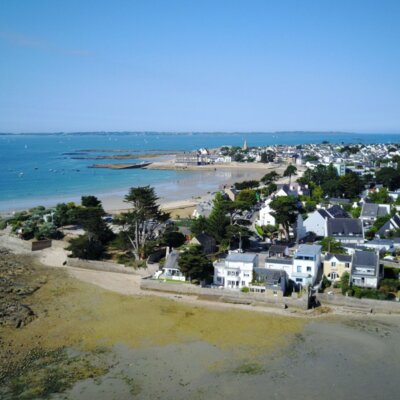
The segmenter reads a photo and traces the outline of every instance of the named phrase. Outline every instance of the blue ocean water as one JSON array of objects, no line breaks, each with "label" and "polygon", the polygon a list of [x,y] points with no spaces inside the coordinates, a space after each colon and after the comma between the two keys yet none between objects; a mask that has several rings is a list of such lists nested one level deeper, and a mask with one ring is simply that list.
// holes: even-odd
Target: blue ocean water
[{"label": "blue ocean water", "polygon": [[[27,207],[37,204],[48,204],[58,201],[74,200],[83,194],[99,194],[109,192],[126,192],[129,187],[149,184],[154,186],[189,177],[190,172],[146,170],[138,169],[124,170],[92,169],[87,167],[93,163],[116,162],[116,160],[108,161],[80,160],[72,159],[70,155],[63,154],[85,149],[118,149],[143,153],[150,151],[166,151],[191,150],[202,147],[212,148],[224,145],[242,145],[245,139],[250,146],[277,144],[291,144],[320,143],[325,140],[334,143],[400,143],[400,135],[396,134],[317,133],[294,132],[288,133],[191,133],[184,134],[156,133],[71,134],[39,135],[0,135],[0,210],[6,210]],[[145,160],[135,160],[140,162]]]}]

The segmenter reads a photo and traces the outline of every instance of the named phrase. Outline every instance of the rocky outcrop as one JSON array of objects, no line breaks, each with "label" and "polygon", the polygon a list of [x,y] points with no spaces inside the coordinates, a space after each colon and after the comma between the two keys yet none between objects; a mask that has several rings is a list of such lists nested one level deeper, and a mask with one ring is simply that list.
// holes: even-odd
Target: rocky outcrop
[{"label": "rocky outcrop", "polygon": [[16,328],[21,328],[30,322],[35,318],[35,312],[26,304],[27,298],[37,291],[44,282],[38,282],[35,278],[35,270],[32,268],[24,257],[14,255],[6,250],[0,249],[0,325],[7,326],[13,326]]}]

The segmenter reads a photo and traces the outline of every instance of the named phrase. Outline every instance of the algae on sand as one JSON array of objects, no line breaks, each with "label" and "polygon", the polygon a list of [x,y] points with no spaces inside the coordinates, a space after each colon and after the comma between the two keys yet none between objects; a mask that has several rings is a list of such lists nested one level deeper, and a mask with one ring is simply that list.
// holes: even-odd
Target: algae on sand
[{"label": "algae on sand", "polygon": [[[9,392],[20,398],[44,398],[53,393],[63,392],[79,381],[93,377],[102,377],[107,371],[107,366],[98,360],[117,344],[124,344],[133,349],[143,349],[169,345],[202,342],[227,350],[242,359],[281,347],[286,343],[288,338],[301,331],[305,321],[300,319],[239,310],[216,309],[190,305],[162,298],[150,296],[125,296],[76,280],[63,271],[36,266],[47,278],[46,283],[26,300],[28,305],[34,305],[37,318],[22,329],[0,328],[3,340],[0,344],[3,355],[0,365],[3,369],[12,361],[21,366],[30,359],[29,367],[22,370],[15,368],[14,373],[5,377]],[[140,392],[140,384],[134,380],[127,382],[132,394]],[[76,348],[81,357],[73,356],[67,351]],[[40,349],[32,359],[34,349]],[[258,370],[250,368],[248,374]]]}]

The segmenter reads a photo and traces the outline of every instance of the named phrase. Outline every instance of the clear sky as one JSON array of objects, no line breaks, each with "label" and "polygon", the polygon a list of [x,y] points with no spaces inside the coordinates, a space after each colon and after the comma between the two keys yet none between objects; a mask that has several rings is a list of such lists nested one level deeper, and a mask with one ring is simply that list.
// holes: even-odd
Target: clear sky
[{"label": "clear sky", "polygon": [[242,1],[228,0],[144,1],[92,0],[0,0],[0,132],[30,132],[147,130],[158,131],[230,131],[333,130],[367,132],[400,132],[400,0],[387,1],[383,0],[309,0]]}]

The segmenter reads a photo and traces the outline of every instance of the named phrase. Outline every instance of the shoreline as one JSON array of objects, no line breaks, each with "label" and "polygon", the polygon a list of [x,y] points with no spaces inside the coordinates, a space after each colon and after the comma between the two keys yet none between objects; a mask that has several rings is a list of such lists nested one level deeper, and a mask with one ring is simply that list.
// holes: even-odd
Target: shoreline
[{"label": "shoreline", "polygon": [[[238,163],[185,167],[183,168],[174,166],[170,160],[153,163],[145,169],[186,171],[191,175],[174,181],[161,181],[152,185],[155,189],[159,199],[160,206],[165,210],[171,210],[196,206],[201,201],[206,197],[215,192],[221,190],[224,186],[228,187],[237,182],[254,179],[260,180],[267,172],[274,170],[281,174],[288,164],[274,165],[255,163]],[[124,197],[130,188],[117,188],[104,191],[95,191],[92,193],[79,193],[52,198],[25,200],[21,200],[21,205],[16,205],[10,199],[9,203],[15,205],[0,210],[0,216],[10,216],[14,212],[24,211],[30,208],[41,205],[48,207],[54,207],[57,203],[70,201],[79,202],[81,195],[92,194],[96,196],[103,202],[103,206],[106,212],[113,214],[130,208],[124,201]]]}]

